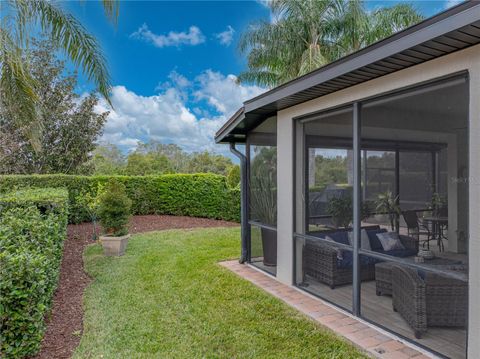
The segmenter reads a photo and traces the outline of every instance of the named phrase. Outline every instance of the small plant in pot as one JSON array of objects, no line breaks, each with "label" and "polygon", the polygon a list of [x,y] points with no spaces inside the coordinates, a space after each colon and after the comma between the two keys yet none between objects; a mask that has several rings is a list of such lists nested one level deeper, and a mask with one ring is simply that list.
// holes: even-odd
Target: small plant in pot
[{"label": "small plant in pot", "polygon": [[116,180],[110,180],[107,184],[98,199],[98,208],[97,212],[100,219],[100,222],[104,231],[104,235],[100,237],[101,242],[106,256],[120,256],[124,254],[130,236],[128,233],[128,221],[130,216],[131,206],[132,203],[126,194],[124,185]]},{"label": "small plant in pot", "polygon": [[332,222],[335,228],[349,228],[350,225],[353,219],[353,211],[352,200],[350,196],[346,196],[342,197],[333,197],[328,201],[326,210],[329,215],[332,216]]},{"label": "small plant in pot", "polygon": [[[332,217],[332,222],[335,228],[342,228],[349,229],[353,220],[353,207],[352,198],[349,194],[348,196],[337,197],[333,197],[328,201],[326,210],[328,214]],[[361,221],[362,221],[370,217],[371,213],[371,202],[365,201],[361,203],[360,211]]]},{"label": "small plant in pot", "polygon": [[446,213],[448,213],[447,201],[445,197],[436,192],[435,191],[432,195],[430,203],[427,203],[427,208],[428,208],[432,211],[432,215],[436,217],[439,216],[446,215]]}]

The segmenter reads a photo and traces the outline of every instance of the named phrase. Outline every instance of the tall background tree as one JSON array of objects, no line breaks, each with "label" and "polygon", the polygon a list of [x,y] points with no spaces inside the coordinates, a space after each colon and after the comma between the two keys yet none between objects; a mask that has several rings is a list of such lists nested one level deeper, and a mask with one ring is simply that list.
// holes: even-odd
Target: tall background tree
[{"label": "tall background tree", "polygon": [[8,99],[0,97],[0,131],[2,139],[0,143],[0,173],[78,173],[89,159],[98,138],[101,134],[108,112],[99,114],[94,110],[98,100],[94,93],[79,96],[75,92],[77,81],[76,73],[65,74],[65,62],[56,59],[56,47],[48,40],[39,41],[32,40],[33,45],[25,56],[29,57],[30,73],[36,84],[37,104],[43,110],[36,114],[36,120],[43,129],[38,137],[38,149],[34,148],[26,132],[15,120],[15,110],[8,103]]},{"label": "tall background tree", "polygon": [[[8,106],[15,115],[12,119],[16,129],[20,128],[29,139],[35,149],[40,150],[39,140],[42,129],[38,114],[43,110],[39,104],[39,96],[36,80],[32,73],[25,53],[28,49],[30,34],[39,29],[47,35],[52,43],[61,50],[72,63],[81,68],[86,75],[97,87],[98,92],[108,100],[111,86],[109,73],[100,47],[96,39],[90,35],[78,20],[61,8],[60,3],[48,0],[11,0],[9,1],[0,1],[0,96],[3,100],[4,106]],[[116,0],[102,0],[107,17],[115,23],[118,16],[119,6]]]},{"label": "tall background tree", "polygon": [[248,57],[248,70],[238,76],[239,81],[255,83],[264,86],[273,87],[299,77],[341,57],[356,51],[418,22],[423,18],[412,5],[404,3],[368,11],[363,0],[272,0],[268,2],[274,20],[253,23],[242,36],[239,43],[239,50]]}]

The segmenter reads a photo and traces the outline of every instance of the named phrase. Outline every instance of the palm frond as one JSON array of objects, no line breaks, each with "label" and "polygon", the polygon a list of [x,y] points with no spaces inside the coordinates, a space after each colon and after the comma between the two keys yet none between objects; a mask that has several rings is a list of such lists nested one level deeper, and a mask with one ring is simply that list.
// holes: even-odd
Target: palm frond
[{"label": "palm frond", "polygon": [[109,20],[113,22],[116,26],[118,20],[119,12],[119,1],[115,0],[102,0],[102,3],[104,8],[105,14]]},{"label": "palm frond", "polygon": [[413,5],[406,3],[402,3],[394,6],[379,9],[372,14],[372,32],[376,37],[375,42],[382,38],[389,36],[396,32],[400,31],[419,22],[424,18],[416,9]]},{"label": "palm frond", "polygon": [[25,65],[21,49],[16,45],[7,29],[0,27],[0,52],[1,56],[0,91],[0,96],[2,100],[2,106],[8,107],[15,116],[12,120],[18,128],[25,132],[30,140],[32,145],[36,150],[40,150],[39,135],[41,132],[41,124],[36,120],[37,116],[37,96],[35,90],[36,84],[28,69]]},{"label": "palm frond", "polygon": [[269,87],[273,87],[279,82],[277,74],[271,72],[265,71],[255,71],[246,71],[239,74],[237,78],[237,82],[242,83],[256,83],[261,86]]},{"label": "palm frond", "polygon": [[302,56],[301,63],[298,75],[299,76],[306,74],[324,65],[328,62],[325,56],[323,55],[321,47],[318,45],[310,45],[304,52]]},{"label": "palm frond", "polygon": [[72,15],[65,13],[51,2],[44,0],[31,0],[29,3],[31,8],[39,19],[42,30],[49,34],[56,45],[60,47],[74,64],[81,67],[88,79],[93,81],[96,85],[100,94],[111,104],[110,99],[110,89],[111,91],[110,77],[104,56],[96,39],[91,35],[85,29]]}]

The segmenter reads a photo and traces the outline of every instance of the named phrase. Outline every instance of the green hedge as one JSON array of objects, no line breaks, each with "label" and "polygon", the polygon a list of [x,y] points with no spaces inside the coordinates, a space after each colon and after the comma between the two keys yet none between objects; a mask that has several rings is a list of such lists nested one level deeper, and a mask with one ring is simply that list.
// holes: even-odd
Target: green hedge
[{"label": "green hedge", "polygon": [[63,245],[66,233],[68,214],[68,192],[63,189],[34,189],[0,195],[0,358],[20,358],[37,353],[45,329],[44,318],[50,307],[54,291],[57,285]]},{"label": "green hedge", "polygon": [[95,194],[99,184],[104,185],[110,178],[114,177],[126,186],[127,194],[132,201],[132,214],[161,214],[180,215],[239,221],[240,215],[240,190],[236,188],[232,189],[227,185],[225,176],[210,174],[172,174],[157,176],[81,176],[59,175],[22,175],[0,176],[0,193],[17,188],[34,187],[67,188],[69,195],[70,215],[69,219],[71,223],[78,223],[89,220],[88,214],[84,207],[77,202],[78,197],[87,193]]}]

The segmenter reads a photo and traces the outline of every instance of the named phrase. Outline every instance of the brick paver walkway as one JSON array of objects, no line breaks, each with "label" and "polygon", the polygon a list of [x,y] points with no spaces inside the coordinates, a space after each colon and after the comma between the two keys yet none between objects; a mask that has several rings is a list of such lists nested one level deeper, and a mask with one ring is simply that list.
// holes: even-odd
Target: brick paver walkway
[{"label": "brick paver walkway", "polygon": [[397,340],[392,336],[388,335],[336,308],[295,288],[281,283],[272,277],[247,265],[238,264],[238,261],[227,261],[219,263],[224,267],[234,272],[241,277],[251,282],[277,298],[292,306],[320,324],[330,329],[339,335],[344,337],[361,349],[377,358],[390,359],[404,359],[413,358],[418,359],[435,358],[435,356],[423,354],[414,348],[404,343]]}]

